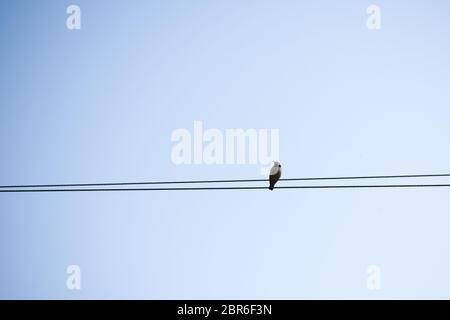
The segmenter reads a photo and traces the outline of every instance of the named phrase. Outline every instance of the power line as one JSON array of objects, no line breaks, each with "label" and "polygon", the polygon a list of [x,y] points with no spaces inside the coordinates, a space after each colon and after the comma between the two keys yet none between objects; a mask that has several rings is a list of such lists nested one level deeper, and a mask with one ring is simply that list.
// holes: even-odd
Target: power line
[{"label": "power line", "polygon": [[[113,186],[142,185],[152,185],[175,184],[198,184],[221,183],[236,183],[259,182],[265,182],[269,179],[232,179],[228,180],[194,180],[172,181],[158,181],[136,182],[121,182],[99,183],[85,183],[63,184],[39,184],[17,185],[6,185],[0,186],[0,189],[27,188],[53,188],[76,187],[90,187]],[[278,181],[310,181],[333,180],[345,180],[378,179],[414,178],[450,177],[450,174],[417,174],[413,175],[386,175],[364,176],[348,176],[326,177],[315,177],[287,178],[281,179]]]},{"label": "power line", "polygon": [[[241,187],[185,187],[163,188],[105,188],[83,189],[20,189],[0,190],[0,193],[29,193],[66,192],[121,192],[144,191],[192,191],[199,190],[197,191],[216,190],[267,190],[267,187],[253,186],[243,186]],[[399,184],[397,185],[318,185],[296,186],[280,186],[274,189],[348,189],[371,188],[427,188],[450,187],[450,184]]]}]

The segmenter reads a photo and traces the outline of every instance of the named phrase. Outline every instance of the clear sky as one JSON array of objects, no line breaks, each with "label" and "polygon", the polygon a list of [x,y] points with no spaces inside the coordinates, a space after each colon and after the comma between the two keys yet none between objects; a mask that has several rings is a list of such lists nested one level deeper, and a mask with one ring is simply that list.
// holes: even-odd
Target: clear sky
[{"label": "clear sky", "polygon": [[[85,1],[45,1],[3,0],[0,5],[0,184],[55,183],[203,179],[261,179],[258,165],[175,165],[171,158],[171,133],[178,128],[193,130],[194,121],[201,120],[206,128],[280,129],[280,156],[284,177],[440,173],[450,172],[450,3],[444,0],[352,1],[270,1],[266,0],[226,1]],[[450,298],[450,189],[289,190],[253,190],[127,193],[0,194],[0,298],[148,298],[152,299],[241,298]],[[81,7],[81,30],[66,29],[66,8],[73,3]],[[368,30],[366,8],[373,3],[381,8],[381,30]],[[81,267],[81,290],[68,290],[66,269],[70,264]],[[381,285],[378,291],[366,288],[369,265],[380,267]]]}]

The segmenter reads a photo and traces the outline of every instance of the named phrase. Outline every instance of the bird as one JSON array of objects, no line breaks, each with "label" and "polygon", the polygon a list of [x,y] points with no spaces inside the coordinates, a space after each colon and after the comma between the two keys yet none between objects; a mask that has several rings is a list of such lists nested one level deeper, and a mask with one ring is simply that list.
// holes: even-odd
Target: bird
[{"label": "bird", "polygon": [[270,171],[269,182],[270,182],[269,189],[270,190],[272,191],[277,181],[280,179],[282,171],[281,170],[281,165],[279,162],[275,161],[273,166]]}]

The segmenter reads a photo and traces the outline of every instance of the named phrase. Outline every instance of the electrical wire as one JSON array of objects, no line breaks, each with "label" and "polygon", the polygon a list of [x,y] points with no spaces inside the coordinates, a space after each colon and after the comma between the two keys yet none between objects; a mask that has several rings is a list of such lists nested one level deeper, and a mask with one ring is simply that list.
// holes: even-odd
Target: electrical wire
[{"label": "electrical wire", "polygon": [[[114,186],[148,185],[180,184],[199,184],[222,183],[237,183],[260,182],[267,182],[269,179],[233,179],[229,180],[194,180],[172,181],[158,181],[136,182],[119,182],[97,183],[83,183],[61,184],[35,184],[13,185],[1,185],[0,189],[27,188],[53,188],[76,187],[91,187]],[[420,178],[450,177],[450,174],[416,174],[412,175],[387,175],[365,176],[347,176],[325,177],[314,177],[292,178],[283,178],[278,181],[311,181],[334,180],[353,180],[386,179]]]},{"label": "electrical wire", "polygon": [[[153,191],[188,191],[225,190],[264,190],[268,189],[267,187],[255,186],[243,186],[239,187],[185,187],[163,188],[111,188],[77,189],[16,189],[0,190],[0,193],[36,193],[59,192],[120,192]],[[450,184],[398,184],[396,185],[316,185],[294,186],[283,186],[275,187],[275,189],[349,189],[372,188],[427,188],[450,187]]]}]

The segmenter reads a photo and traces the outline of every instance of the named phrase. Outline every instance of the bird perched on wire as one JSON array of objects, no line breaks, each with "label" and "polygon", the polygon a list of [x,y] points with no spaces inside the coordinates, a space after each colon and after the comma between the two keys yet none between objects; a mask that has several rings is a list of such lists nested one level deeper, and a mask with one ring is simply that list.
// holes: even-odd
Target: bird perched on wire
[{"label": "bird perched on wire", "polygon": [[281,166],[279,162],[275,161],[273,166],[270,171],[269,182],[270,182],[269,189],[270,190],[272,191],[277,181],[280,179],[282,171],[281,170]]}]

